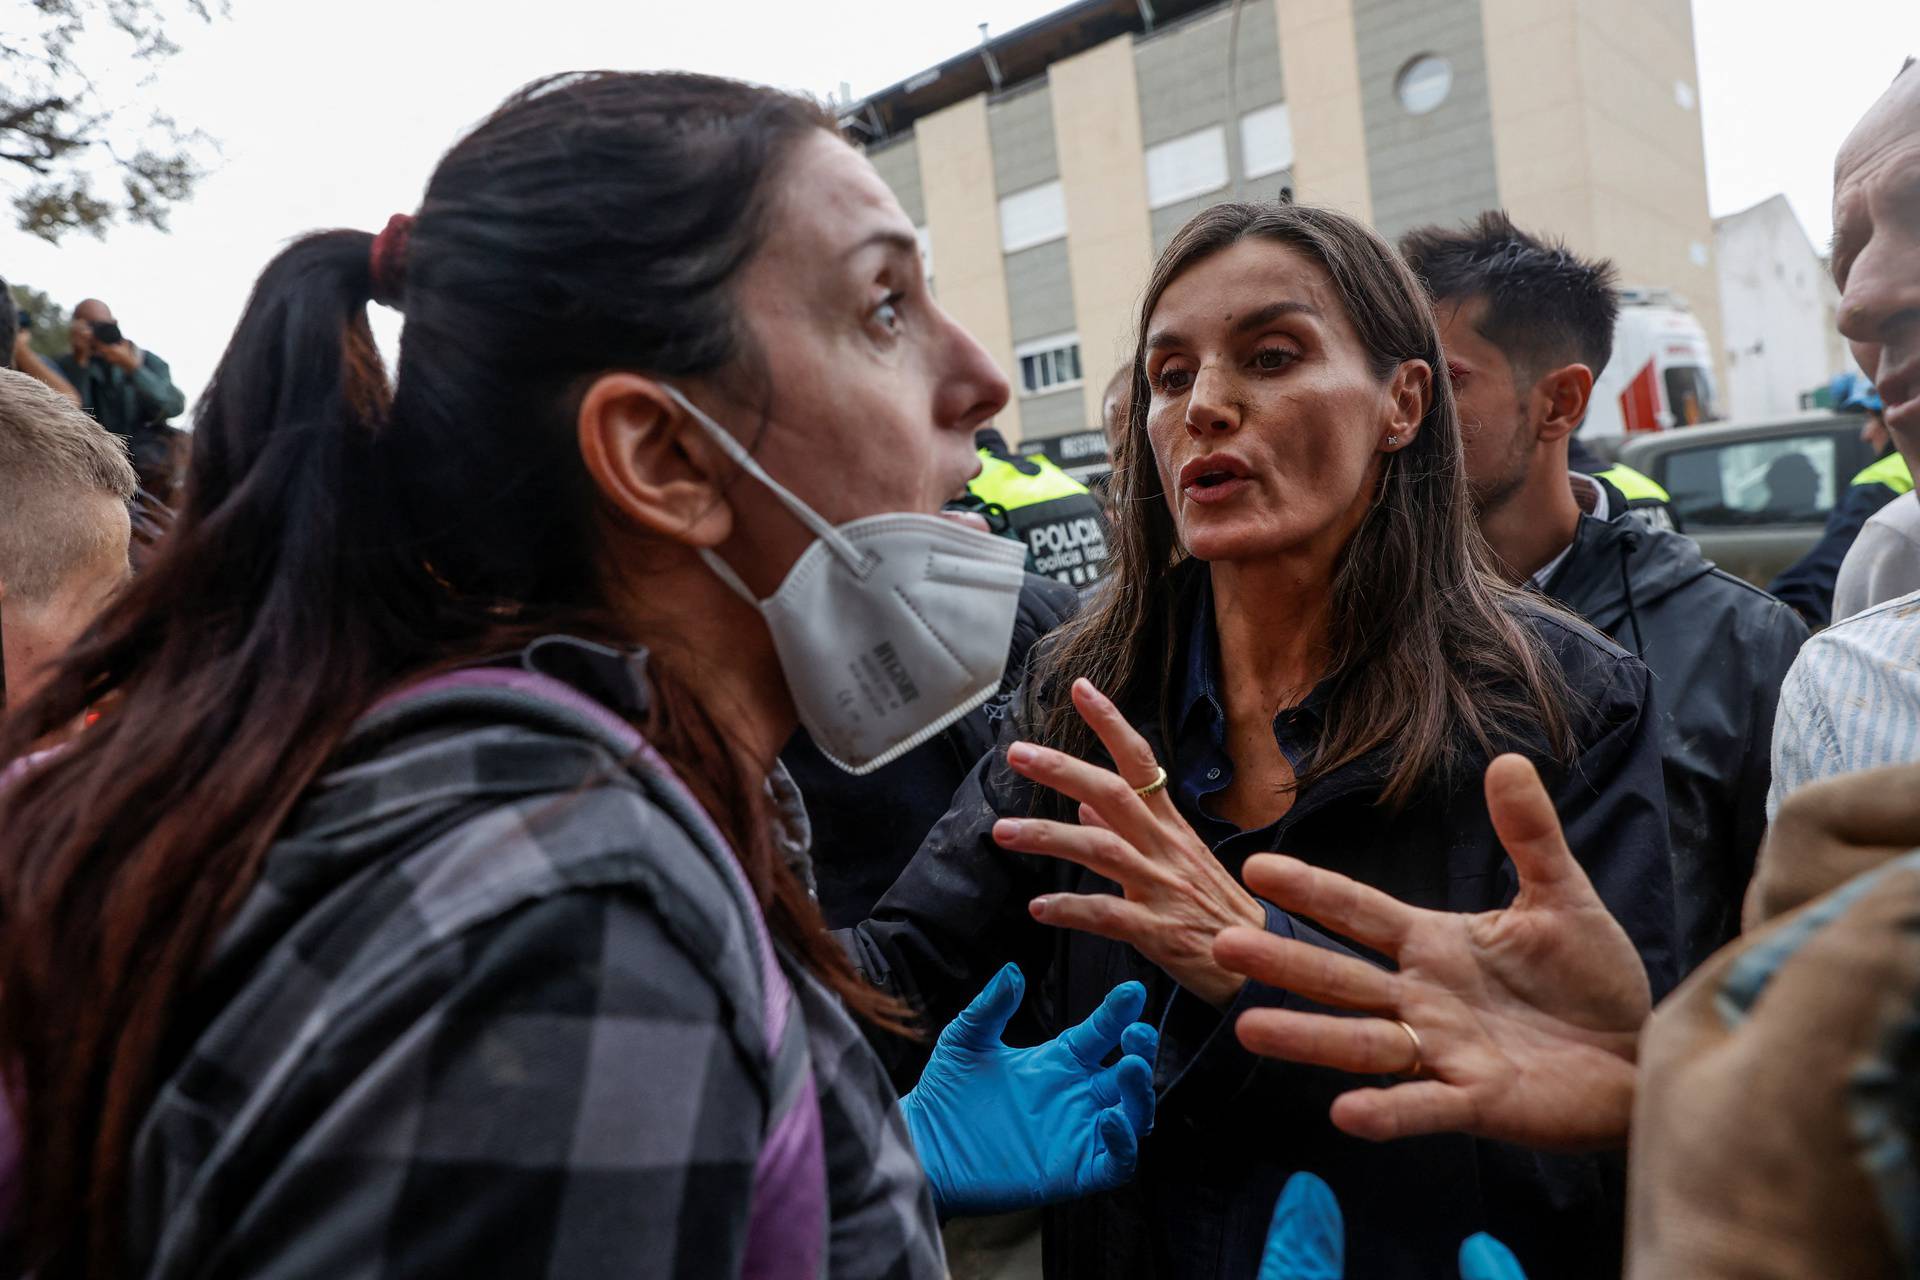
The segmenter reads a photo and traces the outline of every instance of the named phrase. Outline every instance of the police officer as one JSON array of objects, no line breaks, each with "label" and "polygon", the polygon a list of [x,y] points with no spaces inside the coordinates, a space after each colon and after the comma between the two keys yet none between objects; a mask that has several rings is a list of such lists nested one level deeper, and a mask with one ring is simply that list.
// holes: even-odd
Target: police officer
[{"label": "police officer", "polygon": [[989,426],[976,431],[975,440],[982,462],[982,472],[969,484],[969,494],[998,530],[1025,543],[1029,550],[1029,570],[1081,589],[1091,587],[1104,573],[1107,550],[1107,532],[1102,508],[1091,491],[1042,454],[1016,454],[997,430]]}]

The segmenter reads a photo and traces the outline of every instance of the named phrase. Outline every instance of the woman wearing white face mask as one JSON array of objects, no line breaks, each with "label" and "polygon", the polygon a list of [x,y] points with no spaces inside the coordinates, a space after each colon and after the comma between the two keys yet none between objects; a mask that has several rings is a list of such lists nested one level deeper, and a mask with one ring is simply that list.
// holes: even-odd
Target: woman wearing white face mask
[{"label": "woman wearing white face mask", "polygon": [[[1019,548],[930,516],[976,468],[970,435],[1007,398],[1005,380],[927,295],[911,226],[877,176],[814,105],[768,90],[698,76],[596,74],[548,81],[517,95],[442,160],[416,219],[300,240],[264,274],[199,411],[190,501],[165,551],[0,738],[0,766],[53,724],[113,694],[88,734],[0,794],[0,1047],[22,1131],[15,1259],[42,1277],[237,1275],[938,1276],[936,1215],[1046,1202],[1124,1181],[1151,1113],[1152,1030],[1131,1024],[1144,993],[1127,983],[1086,1022],[1031,1051],[1000,1043],[1022,983],[1006,969],[943,1034],[920,1086],[899,1106],[853,1017],[896,1028],[908,1014],[857,977],[804,890],[804,819],[783,811],[775,756],[799,722],[845,767],[870,768],[936,731],[997,687],[1019,580]],[[389,386],[365,322],[370,298],[404,311],[400,364]]]}]

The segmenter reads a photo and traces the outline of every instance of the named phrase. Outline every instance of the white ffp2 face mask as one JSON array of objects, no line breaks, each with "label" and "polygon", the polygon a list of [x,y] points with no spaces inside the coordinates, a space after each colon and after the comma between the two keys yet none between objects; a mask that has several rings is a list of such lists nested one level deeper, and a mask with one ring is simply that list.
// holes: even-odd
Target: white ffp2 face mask
[{"label": "white ffp2 face mask", "polygon": [[934,736],[996,693],[1004,673],[1022,584],[1025,546],[931,514],[899,513],[870,516],[836,527],[774,480],[731,434],[670,385],[665,390],[705,428],[723,451],[817,535],[772,596],[762,600],[710,549],[699,555],[730,588],[760,611],[770,631],[801,722],[827,759],[856,776],[878,769]]}]

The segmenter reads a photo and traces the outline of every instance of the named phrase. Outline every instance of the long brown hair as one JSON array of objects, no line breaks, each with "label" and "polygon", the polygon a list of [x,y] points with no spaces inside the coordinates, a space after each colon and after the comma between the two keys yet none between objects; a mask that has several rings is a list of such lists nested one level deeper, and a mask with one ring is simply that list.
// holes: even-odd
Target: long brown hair
[{"label": "long brown hair", "polygon": [[1174,238],[1156,264],[1141,307],[1124,434],[1117,449],[1112,490],[1115,514],[1108,575],[1092,604],[1065,629],[1047,655],[1031,711],[1046,742],[1082,757],[1098,754],[1099,744],[1065,697],[1072,678],[1083,676],[1128,706],[1156,705],[1166,730],[1173,661],[1184,634],[1177,614],[1177,577],[1185,562],[1145,428],[1152,393],[1146,379],[1144,340],[1149,321],[1166,287],[1196,263],[1248,237],[1267,240],[1305,253],[1328,271],[1380,380],[1406,360],[1423,360],[1437,375],[1415,440],[1386,458],[1370,510],[1340,556],[1330,600],[1331,699],[1326,737],[1295,777],[1299,789],[1384,746],[1391,753],[1383,803],[1401,806],[1424,786],[1454,783],[1468,753],[1530,742],[1546,755],[1569,759],[1574,749],[1565,678],[1521,613],[1518,593],[1498,579],[1469,507],[1456,410],[1431,310],[1423,290],[1388,244],[1363,224],[1336,211],[1304,205],[1228,203],[1198,213]]},{"label": "long brown hair", "polygon": [[[462,141],[438,165],[410,238],[402,299],[407,322],[391,384],[368,327],[370,235],[338,230],[298,240],[265,270],[199,408],[186,505],[165,549],[62,664],[48,687],[0,726],[0,763],[94,705],[106,706],[99,723],[0,797],[0,1055],[25,1132],[24,1261],[43,1278],[115,1276],[124,1270],[129,1151],[158,1086],[196,1032],[185,1014],[208,950],[251,890],[282,823],[363,710],[399,683],[557,631],[628,642],[605,613],[596,502],[572,429],[580,390],[608,368],[687,378],[721,371],[751,387],[758,366],[733,302],[732,282],[766,235],[768,192],[795,143],[834,120],[805,99],[705,76],[596,73],[530,85]],[[719,728],[725,719],[664,661],[655,663],[654,712],[641,726],[729,835],[777,939],[859,1013],[894,1024],[902,1011],[858,977],[775,844],[764,781]]]}]

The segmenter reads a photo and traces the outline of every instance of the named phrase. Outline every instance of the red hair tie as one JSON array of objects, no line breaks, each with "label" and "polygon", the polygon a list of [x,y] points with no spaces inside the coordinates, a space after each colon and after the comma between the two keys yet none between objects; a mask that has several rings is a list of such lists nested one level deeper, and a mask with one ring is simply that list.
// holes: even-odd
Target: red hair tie
[{"label": "red hair tie", "polygon": [[372,301],[399,309],[406,282],[408,245],[415,220],[412,215],[396,214],[390,218],[385,227],[373,240],[369,266]]}]

